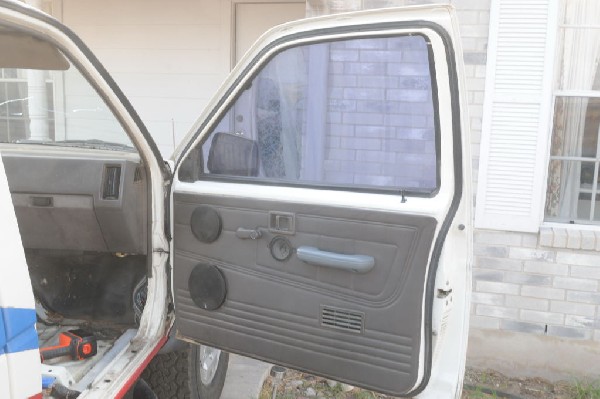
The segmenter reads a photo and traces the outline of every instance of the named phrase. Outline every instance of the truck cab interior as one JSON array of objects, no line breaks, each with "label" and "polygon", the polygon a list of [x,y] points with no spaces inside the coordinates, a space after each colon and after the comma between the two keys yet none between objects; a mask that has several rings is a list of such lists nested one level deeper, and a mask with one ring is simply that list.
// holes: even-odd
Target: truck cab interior
[{"label": "truck cab interior", "polygon": [[60,334],[71,329],[82,328],[94,334],[98,343],[98,353],[85,361],[63,358],[44,361],[44,367],[60,370],[56,375],[65,386],[79,391],[90,382],[85,377],[105,356],[120,350],[118,342],[134,335],[146,300],[145,282],[148,271],[148,208],[149,190],[146,170],[140,156],[114,114],[78,69],[54,46],[27,33],[3,28],[0,32],[0,152],[6,172],[28,266],[37,308],[37,327],[40,348],[56,345]]}]

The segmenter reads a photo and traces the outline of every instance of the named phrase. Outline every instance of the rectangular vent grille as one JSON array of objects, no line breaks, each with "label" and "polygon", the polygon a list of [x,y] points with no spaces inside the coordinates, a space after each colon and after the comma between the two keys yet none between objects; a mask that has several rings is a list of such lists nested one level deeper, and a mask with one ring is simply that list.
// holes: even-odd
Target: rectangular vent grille
[{"label": "rectangular vent grille", "polygon": [[102,198],[108,200],[116,200],[119,198],[121,170],[121,166],[106,166],[105,169],[104,180],[103,185]]},{"label": "rectangular vent grille", "polygon": [[357,333],[363,333],[363,327],[364,313],[330,307],[322,306],[321,309],[321,326]]}]

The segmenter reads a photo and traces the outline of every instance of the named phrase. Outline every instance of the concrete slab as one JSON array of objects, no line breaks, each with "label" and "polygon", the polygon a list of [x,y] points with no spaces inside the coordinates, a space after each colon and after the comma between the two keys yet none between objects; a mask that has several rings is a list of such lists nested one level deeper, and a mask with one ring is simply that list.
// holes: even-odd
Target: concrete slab
[{"label": "concrete slab", "polygon": [[578,380],[597,380],[600,376],[600,369],[597,364],[600,357],[600,343],[596,341],[562,338],[538,334],[504,331],[475,329],[471,328],[469,335],[467,366],[480,370],[491,369],[498,371],[510,377],[540,377],[553,381],[565,380],[569,381]]},{"label": "concrete slab", "polygon": [[233,354],[230,354],[227,376],[226,377],[223,390],[221,395],[221,399],[258,399],[264,381],[268,375],[272,365],[267,363]]}]

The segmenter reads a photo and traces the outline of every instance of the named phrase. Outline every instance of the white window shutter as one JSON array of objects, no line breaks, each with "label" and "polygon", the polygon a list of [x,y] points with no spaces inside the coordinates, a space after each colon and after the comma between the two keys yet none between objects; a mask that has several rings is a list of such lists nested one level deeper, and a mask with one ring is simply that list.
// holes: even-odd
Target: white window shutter
[{"label": "white window shutter", "polygon": [[477,228],[530,232],[538,231],[543,215],[549,145],[551,126],[550,120],[552,99],[553,71],[557,22],[557,0],[492,0],[482,130],[475,224]]}]

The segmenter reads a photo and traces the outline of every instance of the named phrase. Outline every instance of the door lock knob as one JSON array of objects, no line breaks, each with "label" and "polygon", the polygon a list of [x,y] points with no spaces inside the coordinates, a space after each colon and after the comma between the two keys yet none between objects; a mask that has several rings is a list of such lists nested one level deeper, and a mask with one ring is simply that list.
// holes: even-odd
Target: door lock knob
[{"label": "door lock knob", "polygon": [[253,229],[238,228],[235,233],[236,237],[240,238],[241,239],[250,239],[254,240],[258,239],[262,237],[262,233],[259,228]]}]

